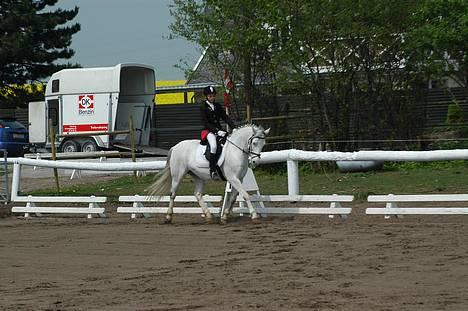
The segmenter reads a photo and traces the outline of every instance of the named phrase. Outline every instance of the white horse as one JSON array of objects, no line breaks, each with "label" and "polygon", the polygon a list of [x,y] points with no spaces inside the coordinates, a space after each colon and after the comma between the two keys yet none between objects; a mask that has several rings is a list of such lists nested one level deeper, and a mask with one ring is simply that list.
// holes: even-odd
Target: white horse
[{"label": "white horse", "polygon": [[[150,195],[161,195],[166,194],[170,188],[170,200],[166,218],[166,223],[171,223],[176,192],[184,176],[188,173],[192,175],[195,181],[195,185],[194,194],[208,222],[211,222],[213,218],[206,204],[203,199],[204,182],[211,179],[207,160],[200,161],[201,153],[199,148],[200,140],[185,140],[180,142],[171,148],[168,155],[166,167],[156,176],[157,180],[150,186],[149,191]],[[259,216],[250,200],[248,192],[243,188],[242,183],[244,177],[248,169],[249,161],[254,164],[261,152],[270,129],[264,130],[261,126],[248,125],[234,130],[232,134],[228,137],[223,149],[224,159],[222,154],[221,159],[218,163],[220,168],[227,180],[232,186],[232,191],[226,206],[222,209],[221,222],[225,223],[238,194],[244,198],[248,206],[252,219],[258,219]]]}]

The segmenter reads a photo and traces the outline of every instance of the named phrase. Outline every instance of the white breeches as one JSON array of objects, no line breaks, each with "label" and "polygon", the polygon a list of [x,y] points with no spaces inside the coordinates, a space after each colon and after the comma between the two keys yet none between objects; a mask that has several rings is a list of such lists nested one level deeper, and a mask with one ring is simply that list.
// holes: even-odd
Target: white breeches
[{"label": "white breeches", "polygon": [[217,147],[216,138],[215,134],[214,134],[210,132],[207,136],[207,140],[210,146],[210,153],[215,154],[217,150]]}]

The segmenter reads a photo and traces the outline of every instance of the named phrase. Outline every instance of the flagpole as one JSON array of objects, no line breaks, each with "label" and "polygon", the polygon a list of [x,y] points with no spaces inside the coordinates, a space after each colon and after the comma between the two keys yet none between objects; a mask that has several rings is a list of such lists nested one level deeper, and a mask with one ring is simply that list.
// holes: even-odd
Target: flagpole
[{"label": "flagpole", "polygon": [[[230,113],[230,109],[229,109],[231,104],[230,101],[230,89],[232,88],[233,84],[233,83],[229,76],[228,71],[226,68],[224,71],[224,96],[224,104],[226,113],[229,117]],[[227,127],[228,131],[233,129],[229,129],[229,125],[227,125]]]},{"label": "flagpole", "polygon": [[[226,114],[229,118],[230,112],[229,105],[226,105],[226,101],[225,103],[225,108]],[[227,126],[228,133],[229,132],[233,129],[228,128],[230,127],[227,123],[226,127]],[[224,95],[226,99],[226,96],[230,96],[229,95],[225,90],[225,94]]]}]

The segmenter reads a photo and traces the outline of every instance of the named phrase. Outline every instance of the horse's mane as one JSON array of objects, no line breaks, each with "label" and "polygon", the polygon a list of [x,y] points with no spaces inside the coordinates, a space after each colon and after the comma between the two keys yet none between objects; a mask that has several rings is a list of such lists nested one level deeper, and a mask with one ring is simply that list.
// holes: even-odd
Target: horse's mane
[{"label": "horse's mane", "polygon": [[244,123],[246,124],[242,124],[236,127],[235,130],[239,130],[243,128],[252,127],[254,127],[262,129],[264,128],[261,126],[250,123]]}]

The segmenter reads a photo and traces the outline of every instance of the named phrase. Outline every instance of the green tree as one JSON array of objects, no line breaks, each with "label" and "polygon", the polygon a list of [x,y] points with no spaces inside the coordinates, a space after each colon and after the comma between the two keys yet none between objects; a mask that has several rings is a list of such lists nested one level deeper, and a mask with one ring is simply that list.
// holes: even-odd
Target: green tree
[{"label": "green tree", "polygon": [[[411,25],[411,15],[417,4],[402,0],[389,2],[380,0],[366,1],[345,0],[339,1],[313,0],[284,1],[282,12],[285,16],[282,28],[289,31],[281,31],[286,37],[279,40],[282,44],[281,52],[278,57],[286,62],[284,66],[290,70],[282,72],[287,75],[285,80],[294,81],[304,93],[308,94],[311,116],[320,115],[311,132],[320,131],[321,136],[333,141],[339,140],[388,138],[392,136],[407,137],[414,123],[409,120],[410,112],[415,101],[413,88],[415,79],[404,67],[405,54],[402,48],[405,34]],[[336,149],[354,148],[355,146],[342,146],[334,145]]]},{"label": "green tree", "polygon": [[58,0],[2,0],[0,4],[0,88],[5,102],[14,102],[19,99],[27,100],[28,92],[32,93],[32,97],[37,96],[37,89],[33,87],[27,91],[22,84],[38,82],[60,69],[78,65],[66,64],[56,64],[56,60],[69,59],[74,55],[74,51],[70,48],[72,36],[80,30],[80,24],[66,25],[78,14],[78,6],[71,10],[56,9],[52,11],[48,7],[55,5]]},{"label": "green tree", "polygon": [[212,65],[213,74],[222,81],[224,69],[226,69],[233,75],[233,79],[243,85],[243,100],[247,106],[247,119],[250,119],[249,109],[255,102],[257,89],[255,81],[267,79],[271,80],[274,71],[271,59],[271,50],[273,46],[273,38],[270,34],[270,22],[274,15],[276,1],[261,0],[257,1],[244,0],[230,1],[208,0],[175,0],[171,8],[171,13],[176,20],[170,26],[173,36],[180,37],[197,43],[201,46],[207,48],[205,56]]},{"label": "green tree", "polygon": [[408,64],[413,70],[420,71],[426,74],[427,78],[431,78],[435,79],[446,76],[450,76],[457,81],[460,86],[467,86],[468,78],[468,2],[465,0],[424,0],[421,4],[413,16],[413,28],[408,32],[407,39],[407,48],[411,51]]},{"label": "green tree", "polygon": [[[245,89],[244,102],[258,104],[256,81],[267,82],[271,94],[286,94],[303,95],[302,99],[295,101],[296,112],[304,112],[303,127],[309,133],[318,133],[316,137],[331,140],[413,138],[424,116],[420,109],[424,93],[424,75],[439,77],[448,73],[458,75],[461,82],[467,79],[468,24],[467,20],[468,2],[463,0],[386,1],[380,0],[292,0],[288,1],[272,0],[249,1],[245,0],[222,1],[218,0],[176,0],[172,13],[177,18],[171,29],[177,35],[209,48],[206,53],[215,69],[234,68]],[[348,145],[335,145],[335,149],[352,149],[360,146]],[[275,111],[289,111],[289,101]],[[257,105],[254,111],[264,113],[262,106]],[[269,100],[268,105],[275,108],[274,101]],[[300,100],[303,105],[302,110],[298,109]],[[218,73],[221,82],[222,71]]]}]

